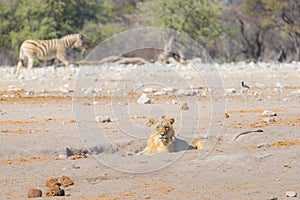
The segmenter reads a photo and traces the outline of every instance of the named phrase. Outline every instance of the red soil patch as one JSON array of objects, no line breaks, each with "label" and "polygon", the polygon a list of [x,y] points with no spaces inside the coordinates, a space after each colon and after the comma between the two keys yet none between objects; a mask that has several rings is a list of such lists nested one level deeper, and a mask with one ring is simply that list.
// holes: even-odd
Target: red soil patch
[{"label": "red soil patch", "polygon": [[[238,113],[242,114],[255,113],[263,113],[264,110],[262,109],[253,109],[249,110],[231,110],[226,112],[229,113]],[[280,108],[279,108],[277,109],[271,109],[271,111],[275,112],[279,112],[285,110]]]},{"label": "red soil patch", "polygon": [[0,125],[36,125],[41,124],[44,122],[34,121],[29,121],[13,120],[1,120],[0,123]]},{"label": "red soil patch", "polygon": [[33,157],[29,158],[20,158],[16,160],[6,160],[0,161],[1,164],[17,164],[27,162],[35,162],[47,160],[47,158],[39,157]]},{"label": "red soil patch", "polygon": [[265,110],[260,109],[256,109],[254,110],[232,110],[226,112],[228,113],[261,113]]},{"label": "red soil patch", "polygon": [[[300,145],[300,140],[296,140],[294,141],[280,141],[269,144],[270,147],[277,147],[275,148],[281,147],[285,147],[296,146]],[[243,147],[242,149],[258,149],[258,147],[256,146],[251,146],[247,147]]]},{"label": "red soil patch", "polygon": [[71,119],[67,121],[69,122],[67,123],[75,123],[77,121],[73,119]]},{"label": "red soil patch", "polygon": [[[2,133],[11,134],[28,134],[40,132],[40,130],[24,130],[21,129],[17,130],[2,130]],[[49,131],[44,131],[47,132]]]},{"label": "red soil patch", "polygon": [[285,147],[292,146],[296,146],[300,145],[300,140],[296,140],[294,141],[281,141],[270,144],[271,147]]},{"label": "red soil patch", "polygon": [[72,97],[70,96],[36,96],[34,97],[17,97],[19,98],[13,97],[4,97],[0,98],[2,104],[3,103],[10,103],[12,102],[27,103],[43,102],[48,101],[61,101],[65,100],[70,101],[72,100]]}]

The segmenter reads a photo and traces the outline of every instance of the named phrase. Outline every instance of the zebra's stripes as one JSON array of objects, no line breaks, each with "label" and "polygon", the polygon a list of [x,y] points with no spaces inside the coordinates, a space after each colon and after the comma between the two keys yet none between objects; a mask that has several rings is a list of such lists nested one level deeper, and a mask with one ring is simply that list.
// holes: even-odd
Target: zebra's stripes
[{"label": "zebra's stripes", "polygon": [[24,60],[27,58],[28,62],[27,66],[31,72],[33,76],[34,74],[32,70],[33,62],[35,58],[42,60],[56,59],[61,62],[69,69],[69,62],[65,59],[66,53],[68,49],[75,48],[83,50],[83,40],[82,42],[83,36],[80,34],[71,34],[63,37],[59,39],[41,40],[26,40],[21,44],[20,48],[19,59],[16,70],[16,74],[19,75],[20,68],[24,65]]}]

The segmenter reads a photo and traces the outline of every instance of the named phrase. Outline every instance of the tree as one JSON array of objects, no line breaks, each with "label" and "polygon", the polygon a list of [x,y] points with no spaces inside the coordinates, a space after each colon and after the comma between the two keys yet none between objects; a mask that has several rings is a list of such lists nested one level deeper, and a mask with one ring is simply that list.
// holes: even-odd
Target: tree
[{"label": "tree", "polygon": [[284,27],[284,31],[287,33],[291,40],[294,46],[295,52],[296,53],[295,60],[296,60],[300,61],[300,20],[299,22],[300,16],[300,2],[297,0],[288,0],[286,1],[282,1],[282,8],[280,11],[281,17],[285,24]]},{"label": "tree", "polygon": [[212,48],[214,45],[217,39],[221,37],[225,30],[225,29],[221,24],[221,15],[223,11],[221,2],[220,4],[218,0],[205,1],[207,0],[188,0],[184,1],[180,0],[167,0],[163,1],[157,0],[152,0],[143,3],[139,5],[139,15],[143,21],[142,23],[145,23],[151,26],[161,27],[170,29],[184,33],[191,37],[197,41],[200,42],[208,48]]},{"label": "tree", "polygon": [[242,59],[258,60],[263,59],[276,59],[282,61],[287,58],[287,52],[295,52],[298,56],[291,59],[295,60],[299,60],[299,40],[300,26],[296,19],[300,17],[299,10],[300,6],[300,2],[296,0],[245,0],[230,6],[227,14],[228,18],[231,22],[230,27],[234,27],[236,28],[234,41],[230,41],[234,44],[235,54],[238,55],[238,51],[243,54]]}]

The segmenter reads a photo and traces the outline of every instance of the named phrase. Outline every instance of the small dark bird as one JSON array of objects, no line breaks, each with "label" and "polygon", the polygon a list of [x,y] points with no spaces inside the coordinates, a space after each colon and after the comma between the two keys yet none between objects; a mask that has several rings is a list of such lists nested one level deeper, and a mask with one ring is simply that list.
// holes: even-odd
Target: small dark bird
[{"label": "small dark bird", "polygon": [[246,84],[242,79],[241,84],[243,88],[245,88],[249,89],[251,88],[247,85]]}]

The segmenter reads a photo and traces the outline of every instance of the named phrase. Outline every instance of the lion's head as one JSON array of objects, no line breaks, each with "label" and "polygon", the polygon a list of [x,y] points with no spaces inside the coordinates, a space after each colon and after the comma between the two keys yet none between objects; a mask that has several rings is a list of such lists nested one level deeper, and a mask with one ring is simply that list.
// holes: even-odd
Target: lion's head
[{"label": "lion's head", "polygon": [[174,118],[172,118],[166,119],[164,115],[157,120],[151,119],[148,121],[148,125],[151,126],[151,136],[149,136],[156,140],[154,141],[157,143],[164,143],[162,144],[166,146],[169,144],[175,139],[175,132],[173,127],[173,123],[175,122]]},{"label": "lion's head", "polygon": [[150,119],[146,125],[151,126],[151,133],[149,139],[148,139],[146,148],[137,154],[138,155],[144,155],[156,153],[169,152],[177,152],[186,150],[190,149],[194,149],[196,148],[190,145],[185,141],[181,139],[176,138],[175,136],[175,132],[173,126],[174,122],[175,122],[174,118],[171,118],[167,119],[163,116],[156,120],[152,119]]}]

